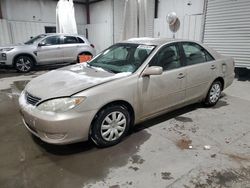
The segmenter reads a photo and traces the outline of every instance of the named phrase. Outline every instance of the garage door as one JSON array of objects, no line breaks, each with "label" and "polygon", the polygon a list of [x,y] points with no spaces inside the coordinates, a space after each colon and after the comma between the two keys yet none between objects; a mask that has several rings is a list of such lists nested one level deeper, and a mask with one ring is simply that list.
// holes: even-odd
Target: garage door
[{"label": "garage door", "polygon": [[207,8],[205,20],[204,43],[215,49],[222,54],[234,57],[237,67],[250,67],[250,0],[208,0],[207,4]]}]

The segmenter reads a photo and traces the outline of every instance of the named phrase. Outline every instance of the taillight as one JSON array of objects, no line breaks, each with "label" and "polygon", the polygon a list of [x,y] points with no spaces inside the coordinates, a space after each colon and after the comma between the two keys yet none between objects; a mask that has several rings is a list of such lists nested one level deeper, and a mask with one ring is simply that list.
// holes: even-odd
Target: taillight
[{"label": "taillight", "polygon": [[89,45],[93,48],[94,48],[96,47],[92,44]]}]

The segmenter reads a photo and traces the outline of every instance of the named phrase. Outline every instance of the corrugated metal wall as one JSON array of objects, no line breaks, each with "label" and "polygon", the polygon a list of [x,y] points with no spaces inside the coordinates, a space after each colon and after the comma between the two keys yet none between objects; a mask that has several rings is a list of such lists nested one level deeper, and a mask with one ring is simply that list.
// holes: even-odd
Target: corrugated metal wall
[{"label": "corrugated metal wall", "polygon": [[0,45],[6,45],[11,43],[11,39],[8,25],[7,21],[3,19],[0,19]]},{"label": "corrugated metal wall", "polygon": [[90,5],[90,24],[83,26],[88,29],[88,37],[89,41],[95,45],[95,50],[96,48],[97,53],[105,49],[111,45],[113,44],[113,0],[107,0],[96,3]]},{"label": "corrugated metal wall", "polygon": [[[143,0],[145,1],[141,4],[144,6],[145,6],[145,13],[144,11],[141,15],[143,18],[139,21],[143,22],[145,22],[140,24],[141,27],[140,30],[143,31],[139,33],[139,36],[144,37],[153,37],[154,31],[154,0]],[[114,0],[114,10],[113,8],[114,14],[114,42],[118,42],[122,40],[124,40],[123,37],[123,30],[126,25],[124,27],[124,23],[125,7],[126,0]]]},{"label": "corrugated metal wall", "polygon": [[[55,23],[48,23],[21,21],[14,21],[0,20],[0,45],[15,44],[22,43],[30,39],[30,37],[33,37],[40,34],[45,33],[45,26],[56,26]],[[79,33],[84,35],[85,33],[85,26],[83,25],[77,25]]]},{"label": "corrugated metal wall", "polygon": [[123,26],[124,9],[125,5],[125,0],[114,0],[114,10],[113,8],[114,14],[114,41],[115,43],[120,41],[122,40]]},{"label": "corrugated metal wall", "polygon": [[55,26],[54,24],[48,23],[27,22],[13,21],[9,21],[10,25],[11,34],[13,38],[13,43],[21,43],[39,34],[45,33],[45,26]]},{"label": "corrugated metal wall", "polygon": [[153,37],[154,33],[154,14],[155,8],[154,10],[155,5],[155,1],[153,0],[145,0],[143,1],[147,1],[143,4],[146,5],[145,12],[145,21],[144,19],[145,23],[145,27],[144,30],[145,28],[144,35],[142,36],[149,37]]},{"label": "corrugated metal wall", "polygon": [[[55,26],[56,22],[56,11],[57,1],[47,0],[0,0],[2,4],[3,17],[6,19],[0,21],[0,45],[4,45],[14,43],[14,44],[23,42],[27,40],[31,37],[45,32],[45,26]],[[75,8],[76,20],[78,26],[79,34],[85,34],[84,27],[82,26],[86,24],[86,10],[84,5],[79,4],[75,4]]]},{"label": "corrugated metal wall", "polygon": [[113,33],[112,29],[109,24],[105,23],[99,23],[97,24],[90,24],[85,26],[88,30],[89,41],[95,45],[96,52],[98,53],[103,50],[110,46],[113,43],[112,38],[112,33]]},{"label": "corrugated metal wall", "polygon": [[234,57],[236,62],[236,66],[243,67],[250,66],[250,0],[207,0],[207,8],[205,22],[204,38],[204,42],[215,49],[222,54]]}]

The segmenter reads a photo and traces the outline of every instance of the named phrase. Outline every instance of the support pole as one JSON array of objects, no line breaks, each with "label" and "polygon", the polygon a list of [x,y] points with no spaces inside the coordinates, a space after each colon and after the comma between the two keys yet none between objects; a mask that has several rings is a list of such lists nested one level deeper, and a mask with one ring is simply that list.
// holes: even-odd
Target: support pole
[{"label": "support pole", "polygon": [[90,6],[89,0],[87,0],[86,3],[86,10],[87,20],[87,24],[90,24],[90,10],[89,6]]},{"label": "support pole", "polygon": [[154,11],[155,15],[154,13],[154,18],[158,18],[158,5],[159,1],[157,0],[155,0],[155,13]]},{"label": "support pole", "polygon": [[2,9],[1,4],[1,0],[0,1],[0,19],[3,19]]}]

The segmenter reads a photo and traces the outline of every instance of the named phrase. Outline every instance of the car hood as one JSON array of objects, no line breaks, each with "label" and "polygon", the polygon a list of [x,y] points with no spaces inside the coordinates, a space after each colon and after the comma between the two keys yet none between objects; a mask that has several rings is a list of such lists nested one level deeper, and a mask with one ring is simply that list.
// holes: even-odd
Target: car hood
[{"label": "car hood", "polygon": [[90,67],[85,64],[77,64],[79,65],[70,66],[60,69],[51,71],[47,73],[37,77],[31,80],[27,85],[25,89],[30,94],[43,100],[60,97],[69,96],[81,91],[106,82],[127,76],[132,73],[120,73],[116,74],[107,72],[100,68]]}]

